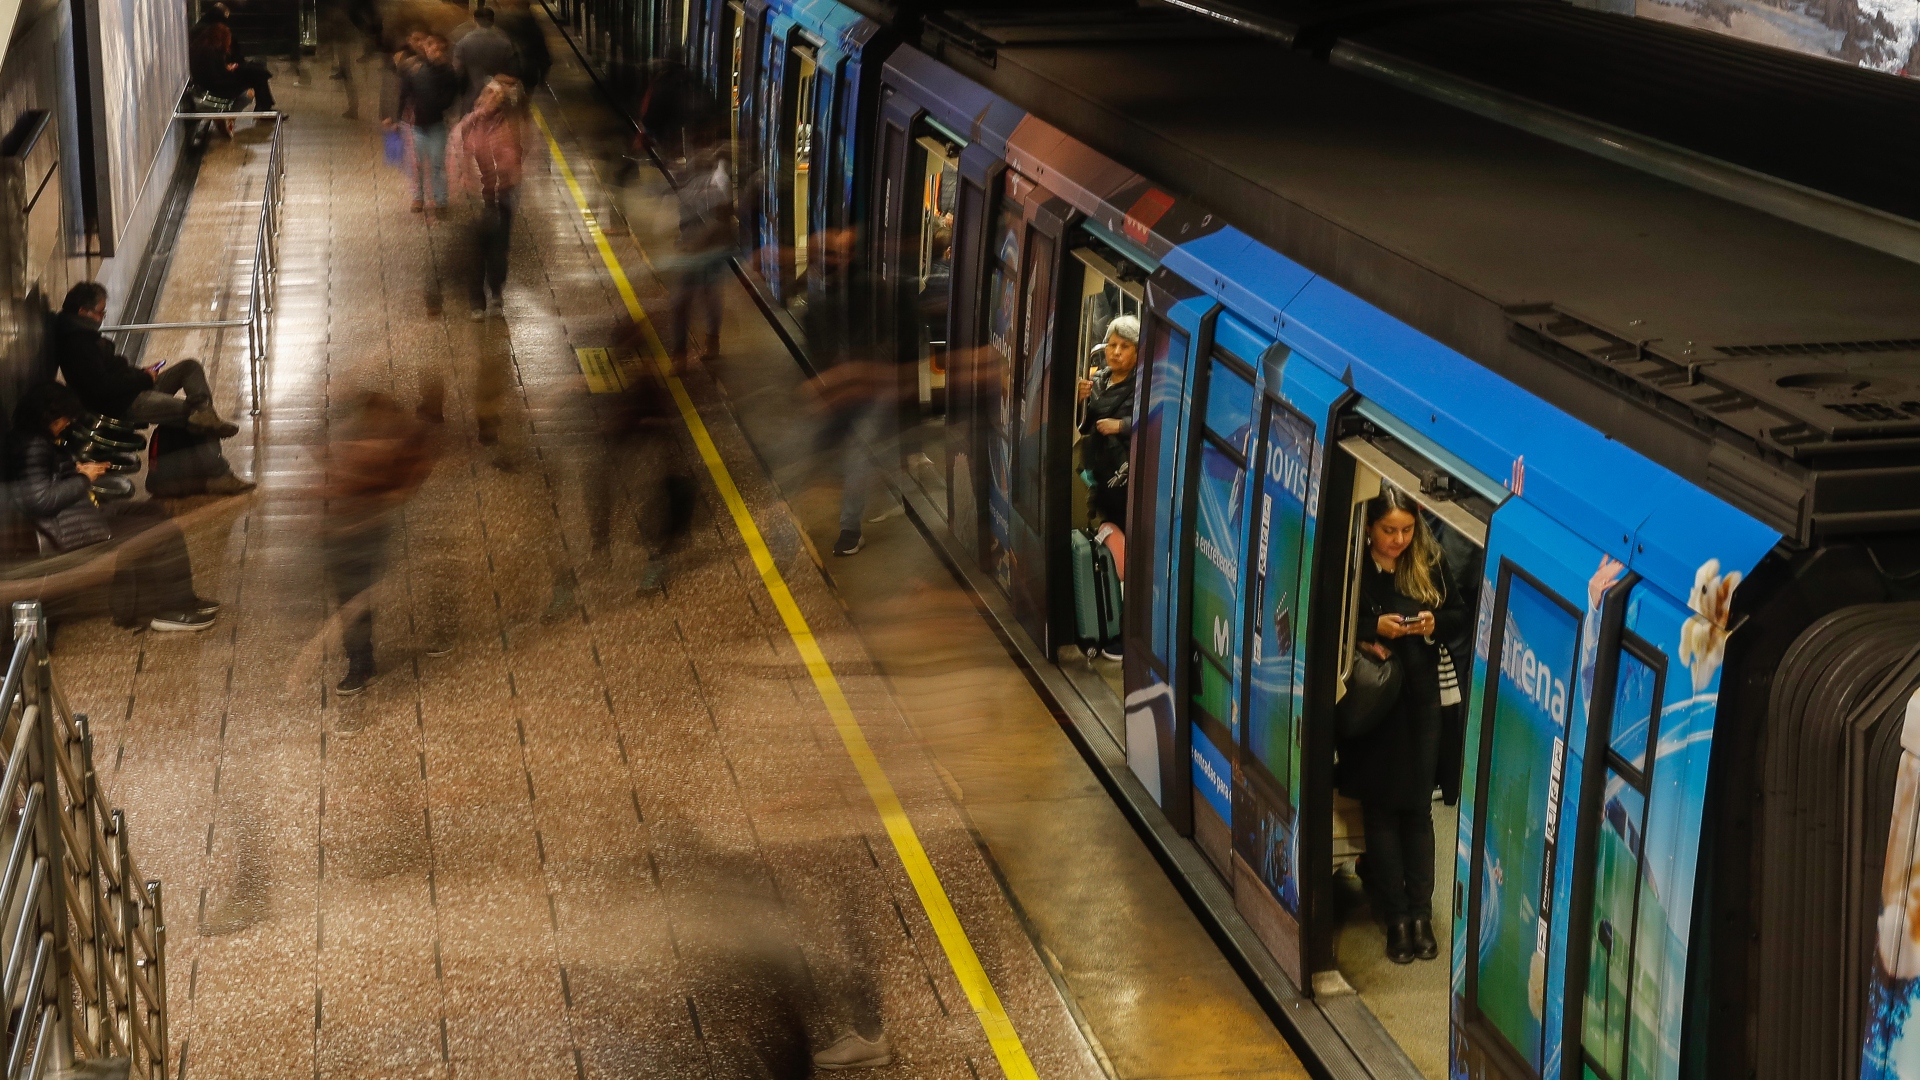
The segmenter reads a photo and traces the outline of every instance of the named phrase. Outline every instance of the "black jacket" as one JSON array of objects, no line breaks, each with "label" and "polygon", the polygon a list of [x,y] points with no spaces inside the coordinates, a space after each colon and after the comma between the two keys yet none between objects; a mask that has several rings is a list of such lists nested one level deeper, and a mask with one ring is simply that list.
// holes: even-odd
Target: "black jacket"
[{"label": "black jacket", "polygon": [[91,498],[89,481],[76,470],[74,459],[56,445],[45,432],[16,432],[8,441],[7,470],[13,502],[63,552],[111,539],[111,523]]},{"label": "black jacket", "polygon": [[[1140,380],[1138,367],[1122,382],[1111,382],[1111,370],[1103,368],[1092,374],[1093,390],[1088,399],[1079,430],[1086,437],[1081,443],[1081,463],[1093,476],[1096,485],[1120,487],[1127,483],[1123,471],[1130,461],[1130,443],[1136,395]],[[1103,419],[1118,419],[1122,425],[1119,433],[1110,435],[1098,432],[1096,422]],[[1120,483],[1111,483],[1117,475]]]},{"label": "black jacket", "polygon": [[[1426,605],[1402,595],[1395,586],[1394,573],[1377,569],[1369,554],[1363,553],[1356,641],[1386,644],[1403,668],[1401,696],[1392,712],[1365,736],[1341,743],[1338,782],[1342,792],[1367,804],[1413,810],[1430,803],[1447,737],[1440,702],[1438,646],[1433,642],[1463,641],[1468,616],[1444,559],[1433,570],[1435,583],[1445,591],[1439,606]],[[1382,613],[1416,617],[1422,610],[1432,610],[1436,625],[1432,643],[1420,636],[1379,639],[1376,623]],[[1463,687],[1470,671],[1471,655],[1451,654]]]},{"label": "black jacket", "polygon": [[416,126],[426,127],[442,123],[448,110],[454,107],[461,97],[462,84],[452,64],[435,64],[421,58],[416,60],[403,72],[400,80],[399,103],[400,115]]},{"label": "black jacket", "polygon": [[123,417],[138,394],[154,388],[154,378],[114,351],[112,344],[99,332],[99,324],[78,315],[61,314],[54,320],[52,346],[67,385],[89,409],[109,417]]}]

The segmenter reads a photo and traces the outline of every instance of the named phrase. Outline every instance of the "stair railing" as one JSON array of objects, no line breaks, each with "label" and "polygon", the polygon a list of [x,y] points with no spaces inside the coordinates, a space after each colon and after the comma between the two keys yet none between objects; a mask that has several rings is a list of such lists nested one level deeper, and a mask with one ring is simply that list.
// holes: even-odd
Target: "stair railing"
[{"label": "stair railing", "polygon": [[0,777],[0,844],[7,852],[0,880],[0,1000],[9,1005],[0,1039],[0,1074],[7,1080],[78,1075],[165,1078],[168,1058],[165,945],[160,882],[142,878],[129,850],[124,815],[108,806],[97,782],[87,717],[71,712],[52,678],[44,616],[39,602],[13,603],[14,646],[0,690],[0,745],[6,756]]}]

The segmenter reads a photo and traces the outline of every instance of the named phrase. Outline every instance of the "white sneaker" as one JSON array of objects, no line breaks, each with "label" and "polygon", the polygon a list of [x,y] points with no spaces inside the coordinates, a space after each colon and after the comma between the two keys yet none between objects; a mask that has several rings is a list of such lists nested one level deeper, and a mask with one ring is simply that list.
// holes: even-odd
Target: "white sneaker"
[{"label": "white sneaker", "polygon": [[814,1065],[823,1070],[833,1071],[849,1069],[878,1068],[892,1064],[893,1056],[889,1040],[883,1032],[877,1040],[870,1041],[850,1032],[824,1050],[813,1056]]}]

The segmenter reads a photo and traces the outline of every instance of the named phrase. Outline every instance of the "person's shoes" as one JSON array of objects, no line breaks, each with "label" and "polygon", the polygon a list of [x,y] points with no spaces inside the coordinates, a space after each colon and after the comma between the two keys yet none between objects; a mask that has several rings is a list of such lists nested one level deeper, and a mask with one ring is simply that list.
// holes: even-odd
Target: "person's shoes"
[{"label": "person's shoes", "polygon": [[349,672],[335,685],[335,695],[342,697],[352,696],[360,693],[365,690],[372,677],[372,673],[350,668]]},{"label": "person's shoes", "polygon": [[152,630],[163,632],[197,632],[210,629],[216,621],[214,615],[194,611],[161,614],[152,618],[149,625]]},{"label": "person's shoes", "polygon": [[640,579],[639,592],[643,594],[659,590],[667,577],[668,569],[667,563],[663,560],[650,560]]},{"label": "person's shoes", "polygon": [[256,489],[257,485],[253,482],[244,480],[231,472],[206,482],[205,493],[218,496],[235,496],[245,494]]},{"label": "person's shoes", "polygon": [[443,658],[452,654],[455,649],[455,645],[451,643],[430,645],[425,651],[425,655],[431,658]]},{"label": "person's shoes", "polygon": [[478,322],[484,321],[487,317],[488,313],[488,309],[484,307],[475,307],[469,309],[469,317],[471,321]]},{"label": "person's shoes", "polygon": [[862,534],[855,530],[842,530],[832,549],[832,555],[844,557],[854,555],[864,548],[864,540]]},{"label": "person's shoes", "polygon": [[90,490],[97,502],[115,501],[130,498],[135,494],[134,482],[127,477],[108,474],[90,482]]},{"label": "person's shoes", "polygon": [[886,1067],[894,1062],[889,1040],[883,1032],[876,1040],[868,1040],[856,1034],[850,1033],[813,1056],[814,1066],[827,1071]]},{"label": "person's shoes", "polygon": [[335,67],[332,71],[329,76],[331,80],[340,81],[346,80],[350,77],[348,72],[345,68],[339,67]]},{"label": "person's shoes", "polygon": [[196,596],[193,603],[193,610],[199,614],[208,615],[216,614],[223,606],[219,600]]},{"label": "person's shoes", "polygon": [[414,199],[411,203],[410,210],[414,213],[422,213],[424,209],[424,202],[420,199]]},{"label": "person's shoes", "polygon": [[1123,660],[1123,654],[1121,645],[1117,643],[1105,645],[1100,648],[1100,652],[1101,656],[1108,660],[1118,662]]},{"label": "person's shoes", "polygon": [[341,114],[343,118],[354,120],[359,118],[358,110],[350,108]]},{"label": "person's shoes", "polygon": [[234,437],[239,431],[238,426],[221,418],[212,407],[203,407],[193,411],[187,418],[187,427],[196,434],[211,434],[223,439]]},{"label": "person's shoes", "polygon": [[1415,918],[1411,924],[1411,935],[1414,954],[1417,958],[1424,961],[1436,959],[1439,953],[1438,944],[1433,932],[1430,918]]},{"label": "person's shoes", "polygon": [[1415,956],[1415,947],[1410,919],[1397,919],[1387,926],[1387,933],[1385,950],[1387,958],[1393,963],[1403,965],[1410,964]]}]

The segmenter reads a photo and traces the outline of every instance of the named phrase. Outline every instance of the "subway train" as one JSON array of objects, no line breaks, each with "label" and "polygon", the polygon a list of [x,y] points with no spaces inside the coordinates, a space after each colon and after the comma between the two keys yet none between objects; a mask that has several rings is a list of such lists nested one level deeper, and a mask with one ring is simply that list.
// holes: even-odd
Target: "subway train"
[{"label": "subway train", "polygon": [[[1471,1078],[1920,1077],[1920,591],[1920,276],[1909,186],[1882,155],[1845,170],[1801,152],[1861,119],[1920,114],[1915,93],[1889,78],[1659,29],[1669,59],[1800,91],[1805,112],[1757,137],[1678,96],[1671,70],[1645,96],[1521,110],[1484,54],[1451,75],[1434,41],[1489,40],[1488,20],[1543,21],[1578,39],[1622,34],[1623,19],[1559,5],[1432,6],[1311,27],[1168,7],[855,7],[829,0],[570,0],[551,9],[600,72],[610,61],[580,29],[631,20],[660,55],[682,55],[726,109],[743,228],[742,274],[777,320],[807,303],[849,303],[867,314],[873,355],[899,365],[895,483],[1008,621],[1011,640],[1083,692],[1165,822],[1194,846],[1307,1009],[1328,1021],[1367,1073]],[[1442,962],[1390,972],[1351,881],[1365,837],[1339,783],[1338,705],[1353,664],[1364,503],[1388,487],[1417,502],[1466,610],[1456,748],[1435,780]],[[1091,525],[1076,392],[1122,314],[1143,321],[1127,483],[1122,660],[1091,655],[1076,620],[1074,533]],[[862,272],[841,276],[810,252],[826,229],[858,230]],[[1534,100],[1581,91],[1542,76]]]}]

